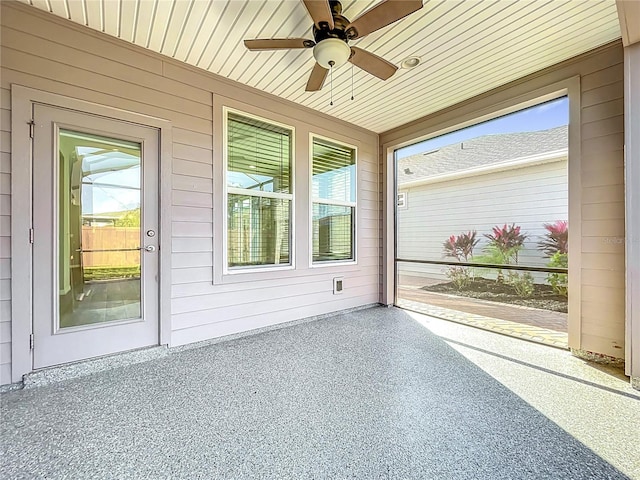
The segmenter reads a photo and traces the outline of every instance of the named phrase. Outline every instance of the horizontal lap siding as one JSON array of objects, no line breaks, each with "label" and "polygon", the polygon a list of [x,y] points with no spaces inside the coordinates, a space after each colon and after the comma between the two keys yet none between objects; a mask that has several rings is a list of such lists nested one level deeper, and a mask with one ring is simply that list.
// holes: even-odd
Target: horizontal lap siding
[{"label": "horizontal lap siding", "polygon": [[11,171],[10,136],[11,129],[10,118],[10,91],[3,88],[0,97],[0,227],[0,385],[10,383],[11,379],[11,288],[10,284],[11,274],[11,258],[10,237],[11,233],[10,218]]},{"label": "horizontal lap siding", "polygon": [[[0,384],[10,383],[11,318],[10,267],[10,121],[11,85],[16,84],[120,109],[169,120],[172,124],[171,211],[162,213],[171,216],[172,236],[172,327],[171,344],[177,345],[281,322],[377,302],[379,297],[378,274],[380,248],[377,135],[322,116],[317,117],[308,110],[199,71],[30,8],[2,2],[2,24],[0,97],[0,227]],[[298,142],[308,142],[305,133],[309,131],[357,145],[359,149],[359,196],[358,219],[359,263],[355,265],[310,269],[306,258],[297,258],[297,270],[262,275],[262,280],[232,277],[222,284],[214,285],[213,266],[222,259],[222,252],[214,252],[214,210],[224,211],[226,205],[216,205],[215,176],[221,168],[220,126],[214,120],[215,110],[225,104],[225,99],[246,105],[244,109],[266,117],[284,115],[296,129]],[[345,276],[345,292],[338,297],[332,294],[332,279],[336,276]],[[299,224],[295,234],[307,236],[305,225]],[[298,168],[297,184],[309,181]],[[214,94],[223,100],[221,105],[213,105]],[[303,199],[297,203],[297,208],[309,204]],[[297,157],[299,165],[309,160]]]},{"label": "horizontal lap siding", "polygon": [[[174,306],[185,303],[180,300],[190,298],[199,295],[209,295],[211,291],[211,281],[194,275],[190,282],[175,282],[172,288],[172,299]],[[280,281],[278,286],[292,290],[296,293],[296,287],[320,282],[324,284],[332,281],[335,274],[331,272],[326,272],[320,269],[295,272],[287,278]],[[366,277],[374,275],[377,270],[377,266],[364,267],[356,266],[352,266],[347,269],[343,269],[342,273],[353,279],[360,277]],[[235,294],[235,292],[243,292],[247,289],[245,282],[239,282],[217,286],[217,294]],[[272,280],[257,280],[252,283],[252,288],[257,291],[267,289],[272,287]]]},{"label": "horizontal lap siding", "polygon": [[623,61],[621,48],[612,54],[610,61],[585,71],[581,79],[582,127],[581,131],[582,155],[582,263],[581,268],[582,310],[581,349],[618,357],[624,357],[625,328],[624,323],[625,294],[624,245],[625,232],[624,215],[624,152]]},{"label": "horizontal lap siding", "polygon": [[[473,254],[480,255],[488,240],[482,235],[490,233],[493,226],[514,223],[522,227],[522,232],[529,235],[519,256],[518,264],[543,266],[548,262],[537,249],[537,242],[545,235],[543,224],[568,219],[567,164],[564,160],[557,162],[413,187],[406,189],[399,186],[398,191],[407,193],[407,208],[398,210],[398,224],[397,245],[399,258],[426,260],[443,260],[443,242],[451,236],[475,229],[480,241]],[[444,278],[445,267],[403,263],[399,267],[399,274],[427,273],[436,278]],[[546,275],[538,275],[535,281],[543,281]]]},{"label": "horizontal lap siding", "polygon": [[[177,345],[193,342],[195,338],[209,338],[232,334],[240,332],[304,318],[375,303],[379,302],[378,283],[375,283],[375,293],[368,293],[356,296],[341,296],[329,303],[321,301],[329,295],[327,294],[317,295],[311,298],[311,304],[299,303],[292,307],[288,304],[278,303],[274,311],[262,311],[238,318],[238,321],[231,321],[224,317],[220,322],[210,323],[197,327],[174,331],[173,338]],[[198,337],[193,337],[196,332]],[[367,287],[368,291],[372,287]]]}]

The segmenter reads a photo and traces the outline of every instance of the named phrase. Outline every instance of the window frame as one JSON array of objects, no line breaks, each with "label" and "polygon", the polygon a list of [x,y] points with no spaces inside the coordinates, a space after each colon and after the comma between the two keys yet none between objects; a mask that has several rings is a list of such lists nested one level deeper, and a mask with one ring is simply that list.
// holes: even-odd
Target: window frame
[{"label": "window frame", "polygon": [[[309,268],[333,267],[343,265],[357,265],[358,261],[358,189],[358,147],[355,145],[311,132],[309,135],[309,172],[308,176],[309,188],[309,240]],[[353,149],[354,153],[355,165],[354,179],[355,187],[355,200],[351,202],[330,200],[313,197],[313,160],[314,162],[313,148],[315,139],[321,140],[349,148]],[[354,258],[342,260],[313,261],[313,207],[315,203],[319,203],[327,205],[349,207],[353,208],[352,254]]]},{"label": "window frame", "polygon": [[[223,250],[222,255],[223,275],[236,275],[250,273],[290,270],[295,270],[295,213],[295,154],[296,148],[295,127],[273,120],[223,105],[222,118],[223,126],[222,130],[223,164],[223,170],[222,174],[224,211],[222,225],[222,232]],[[241,188],[229,187],[227,183],[228,167],[228,151],[229,145],[228,136],[229,114],[234,114],[286,129],[291,132],[290,164],[290,194],[271,192],[257,192]],[[228,243],[228,201],[230,193],[253,196],[263,198],[282,199],[290,201],[289,238],[289,262],[285,264],[254,265],[233,267],[229,267]]]}]

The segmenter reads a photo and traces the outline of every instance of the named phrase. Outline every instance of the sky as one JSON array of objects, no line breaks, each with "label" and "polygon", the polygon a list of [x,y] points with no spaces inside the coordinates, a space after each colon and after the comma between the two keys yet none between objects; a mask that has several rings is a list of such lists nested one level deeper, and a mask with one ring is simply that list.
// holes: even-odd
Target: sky
[{"label": "sky", "polygon": [[535,106],[453,132],[406,147],[396,150],[397,158],[402,158],[416,154],[435,150],[444,146],[457,143],[484,135],[544,130],[564,125],[568,125],[569,113],[568,97],[562,97]]},{"label": "sky", "polygon": [[139,208],[141,201],[140,178],[141,174],[139,165],[119,169],[115,166],[113,171],[94,175],[89,175],[84,178],[82,192],[83,198],[82,203],[84,215],[91,215],[119,212]]}]

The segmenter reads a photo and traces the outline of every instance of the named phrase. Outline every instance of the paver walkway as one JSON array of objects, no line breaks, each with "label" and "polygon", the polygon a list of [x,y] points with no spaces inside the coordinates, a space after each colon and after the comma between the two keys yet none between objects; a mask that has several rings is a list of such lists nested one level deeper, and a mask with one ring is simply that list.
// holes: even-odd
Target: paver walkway
[{"label": "paver walkway", "polygon": [[458,296],[425,291],[416,286],[403,285],[398,287],[398,306],[406,309],[484,329],[560,348],[568,348],[567,329],[567,314],[514,305],[505,304]]}]

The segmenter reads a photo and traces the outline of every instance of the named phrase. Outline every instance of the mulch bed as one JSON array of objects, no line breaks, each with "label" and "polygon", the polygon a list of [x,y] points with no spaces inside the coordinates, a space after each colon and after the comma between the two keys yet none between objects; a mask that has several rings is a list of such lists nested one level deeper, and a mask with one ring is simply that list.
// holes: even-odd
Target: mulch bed
[{"label": "mulch bed", "polygon": [[442,283],[421,287],[422,290],[433,292],[450,294],[496,302],[503,303],[559,312],[563,313],[567,313],[567,298],[555,293],[551,286],[542,284],[534,284],[534,291],[532,295],[528,297],[523,297],[517,294],[513,287],[505,283],[501,283],[494,280],[480,278],[476,278],[460,291],[452,282]]}]

